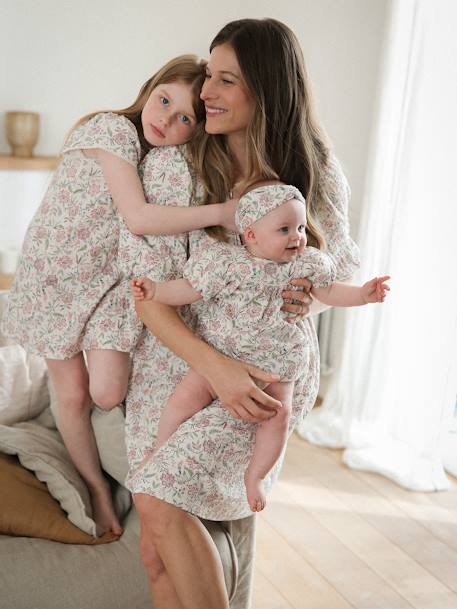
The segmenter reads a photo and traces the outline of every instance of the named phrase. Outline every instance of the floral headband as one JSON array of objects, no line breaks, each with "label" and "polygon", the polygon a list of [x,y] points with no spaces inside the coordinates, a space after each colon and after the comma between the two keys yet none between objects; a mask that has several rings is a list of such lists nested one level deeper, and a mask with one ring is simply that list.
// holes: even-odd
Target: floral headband
[{"label": "floral headband", "polygon": [[241,197],[239,203],[235,216],[235,223],[241,235],[247,228],[283,204],[292,199],[296,199],[302,202],[306,206],[305,199],[299,190],[294,186],[281,184],[270,185],[257,187]]}]

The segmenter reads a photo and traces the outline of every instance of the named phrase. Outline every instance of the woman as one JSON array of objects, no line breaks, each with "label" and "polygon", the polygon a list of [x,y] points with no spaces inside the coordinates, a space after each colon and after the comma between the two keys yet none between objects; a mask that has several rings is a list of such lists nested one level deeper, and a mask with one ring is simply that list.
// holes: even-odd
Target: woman
[{"label": "woman", "polygon": [[[244,494],[243,475],[254,441],[254,424],[273,415],[278,403],[259,389],[253,379],[272,382],[273,378],[252,366],[226,358],[201,341],[191,330],[198,329],[198,309],[183,312],[184,323],[174,309],[148,302],[136,306],[140,317],[157,338],[182,359],[177,358],[149,334],[144,335],[134,356],[132,381],[127,400],[127,434],[131,470],[129,482],[142,523],[142,554],[157,609],[199,608],[220,609],[229,607],[220,561],[212,541],[197,516],[215,520],[243,518],[250,513]],[[325,140],[314,116],[301,50],[293,33],[284,24],[268,19],[235,21],[225,26],[213,41],[206,80],[201,95],[206,107],[206,131],[194,149],[195,168],[203,182],[205,203],[222,200],[253,181],[278,178],[297,187],[306,198],[308,217],[320,222],[327,240],[329,253],[334,257],[340,281],[349,279],[357,265],[357,250],[348,234],[347,211],[347,187],[338,165],[330,156]],[[209,381],[220,400],[188,420],[153,458],[146,457],[152,451],[160,410],[187,368],[183,360]],[[315,332],[310,319],[301,323],[309,348],[302,356],[308,360],[308,375],[296,383],[290,432],[314,403],[318,385],[318,350]],[[297,281],[304,291],[285,292],[284,296],[295,300],[283,309],[301,317],[309,311],[309,282],[304,279]],[[197,230],[189,238],[190,251],[210,237]],[[270,477],[267,486],[278,476],[280,463]]]}]

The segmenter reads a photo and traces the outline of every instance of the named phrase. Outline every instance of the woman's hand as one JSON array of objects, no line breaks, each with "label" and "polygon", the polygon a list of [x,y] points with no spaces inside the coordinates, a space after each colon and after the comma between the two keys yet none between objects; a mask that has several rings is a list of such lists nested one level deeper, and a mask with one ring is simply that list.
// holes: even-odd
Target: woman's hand
[{"label": "woman's hand", "polygon": [[227,357],[219,353],[213,360],[208,372],[205,376],[223,405],[235,419],[253,422],[261,422],[270,418],[275,415],[277,410],[282,407],[281,402],[264,393],[255,383],[253,378],[266,382],[267,384],[279,381],[279,376],[269,374],[254,366]]},{"label": "woman's hand", "polygon": [[299,278],[291,281],[292,285],[300,287],[300,290],[286,290],[281,293],[284,300],[284,304],[281,308],[281,310],[292,314],[287,317],[287,321],[291,323],[295,323],[308,315],[311,304],[313,300],[310,294],[312,288],[312,284],[307,278]]},{"label": "woman's hand", "polygon": [[238,198],[228,199],[225,203],[220,204],[222,209],[222,212],[220,224],[222,226],[228,230],[233,232],[237,232],[237,228],[235,224],[235,213],[238,206],[239,200]]}]

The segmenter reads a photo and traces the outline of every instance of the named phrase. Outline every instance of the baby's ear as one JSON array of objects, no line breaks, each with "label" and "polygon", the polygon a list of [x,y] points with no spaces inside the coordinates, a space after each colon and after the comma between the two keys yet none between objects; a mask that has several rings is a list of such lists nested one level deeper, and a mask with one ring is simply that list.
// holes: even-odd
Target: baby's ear
[{"label": "baby's ear", "polygon": [[252,228],[253,227],[249,227],[245,230],[244,235],[245,244],[246,243],[257,243],[256,235],[255,234]]}]

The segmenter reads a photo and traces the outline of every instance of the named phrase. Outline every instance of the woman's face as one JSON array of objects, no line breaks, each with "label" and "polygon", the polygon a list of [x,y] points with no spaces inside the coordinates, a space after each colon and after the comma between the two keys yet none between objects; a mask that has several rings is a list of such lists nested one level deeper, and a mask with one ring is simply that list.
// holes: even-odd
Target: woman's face
[{"label": "woman's face", "polygon": [[207,67],[207,76],[201,92],[201,99],[205,102],[206,116],[206,123],[205,128],[207,133],[229,135],[244,134],[253,116],[255,108],[255,102],[245,83],[234,51],[230,45],[226,43],[213,48]]}]

